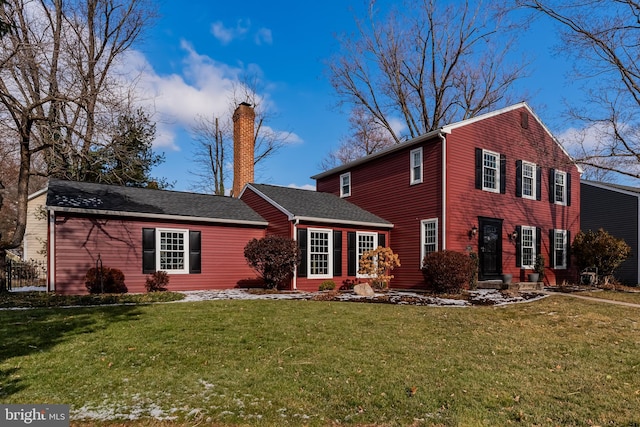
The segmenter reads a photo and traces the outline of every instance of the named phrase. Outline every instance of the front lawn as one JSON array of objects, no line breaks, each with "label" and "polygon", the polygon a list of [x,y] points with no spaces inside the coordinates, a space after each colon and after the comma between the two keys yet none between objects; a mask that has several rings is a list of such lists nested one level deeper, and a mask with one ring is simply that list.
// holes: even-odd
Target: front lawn
[{"label": "front lawn", "polygon": [[138,419],[133,425],[167,426],[216,425],[412,425],[570,425],[639,425],[640,412],[640,310],[557,296],[534,302],[501,307],[448,308],[310,301],[214,301],[172,304],[0,311],[0,400],[4,403],[70,403],[75,425],[123,425],[123,420]]}]

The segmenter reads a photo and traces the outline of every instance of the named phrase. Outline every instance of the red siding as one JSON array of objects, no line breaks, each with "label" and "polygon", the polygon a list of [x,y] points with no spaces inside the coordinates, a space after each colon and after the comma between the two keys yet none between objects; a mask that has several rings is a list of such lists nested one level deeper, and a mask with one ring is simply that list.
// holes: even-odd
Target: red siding
[{"label": "red siding", "polygon": [[293,238],[292,224],[288,219],[287,215],[257,194],[251,188],[247,187],[241,196],[241,200],[245,202],[252,209],[263,217],[269,224],[266,231],[266,235],[275,235]]},{"label": "red siding", "polygon": [[170,274],[169,290],[177,291],[215,289],[227,289],[245,285],[247,280],[252,281],[256,280],[256,273],[247,265],[244,255],[244,248],[249,239],[265,237],[264,228],[205,224],[197,223],[172,223],[140,220],[91,217],[57,214],[55,229],[55,291],[64,294],[81,294],[87,292],[83,279],[88,269],[95,266],[99,254],[103,265],[122,270],[125,276],[125,283],[130,293],[145,292],[145,281],[148,275],[142,273],[142,228],[170,228],[196,230],[201,231],[202,267],[202,274]]},{"label": "red siding", "polygon": [[[529,112],[523,107],[455,128],[446,138],[446,221],[442,222],[442,170],[441,143],[439,138],[411,145],[360,165],[351,169],[352,192],[348,200],[394,224],[389,242],[391,247],[399,256],[402,266],[394,271],[393,286],[399,288],[418,288],[424,286],[420,269],[420,220],[438,218],[439,247],[459,251],[479,251],[478,237],[470,238],[468,233],[472,226],[478,226],[478,217],[503,219],[502,258],[502,272],[514,274],[514,280],[525,280],[525,271],[516,266],[515,245],[508,237],[518,224],[542,228],[542,252],[549,267],[549,229],[569,229],[572,239],[579,230],[580,176],[576,167],[539,122],[531,116],[526,129],[521,126],[521,112]],[[506,155],[506,194],[497,194],[475,189],[475,148],[487,149]],[[542,201],[524,199],[515,196],[516,174],[515,160],[523,160],[535,163],[542,167]],[[564,171],[572,176],[571,206],[560,206],[549,202],[548,187],[550,167]],[[410,186],[410,151],[421,146],[423,150],[424,183]],[[317,190],[339,194],[339,176],[343,171],[317,180]],[[551,284],[576,278],[574,269],[552,271],[547,267],[545,280]],[[447,240],[443,246],[443,234]]]}]

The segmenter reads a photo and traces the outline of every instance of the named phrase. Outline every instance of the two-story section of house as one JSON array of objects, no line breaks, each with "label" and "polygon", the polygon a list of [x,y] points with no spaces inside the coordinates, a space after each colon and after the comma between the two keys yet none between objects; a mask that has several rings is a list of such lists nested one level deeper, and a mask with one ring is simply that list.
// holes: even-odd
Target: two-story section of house
[{"label": "two-story section of house", "polygon": [[380,152],[316,175],[317,191],[333,193],[394,224],[387,244],[399,255],[402,266],[394,270],[393,288],[424,288],[421,270],[422,259],[430,252],[446,249],[477,254],[479,259],[479,280],[501,279],[503,274],[512,274],[515,280],[524,281],[533,268],[538,255],[545,259],[544,282],[550,285],[576,279],[576,273],[571,263],[570,248],[572,238],[580,229],[580,170],[568,154],[526,103],[520,103],[506,108],[448,125]]}]

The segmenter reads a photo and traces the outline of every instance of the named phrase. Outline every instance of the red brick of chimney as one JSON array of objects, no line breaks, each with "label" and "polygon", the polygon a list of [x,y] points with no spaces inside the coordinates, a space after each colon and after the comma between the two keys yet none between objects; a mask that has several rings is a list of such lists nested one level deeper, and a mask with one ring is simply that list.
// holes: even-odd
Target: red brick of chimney
[{"label": "red brick of chimney", "polygon": [[236,109],[233,115],[234,129],[234,174],[233,185],[231,195],[238,198],[242,190],[247,183],[252,183],[254,179],[254,131],[255,113],[254,109],[250,104],[243,102]]}]

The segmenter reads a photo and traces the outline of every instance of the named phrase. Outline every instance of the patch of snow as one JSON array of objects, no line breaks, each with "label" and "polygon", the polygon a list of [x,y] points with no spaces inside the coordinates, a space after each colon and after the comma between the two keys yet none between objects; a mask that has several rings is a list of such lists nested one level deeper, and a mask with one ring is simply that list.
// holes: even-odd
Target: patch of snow
[{"label": "patch of snow", "polygon": [[46,292],[46,287],[40,286],[25,286],[23,287],[14,287],[9,291],[12,292],[32,292],[39,291]]}]

